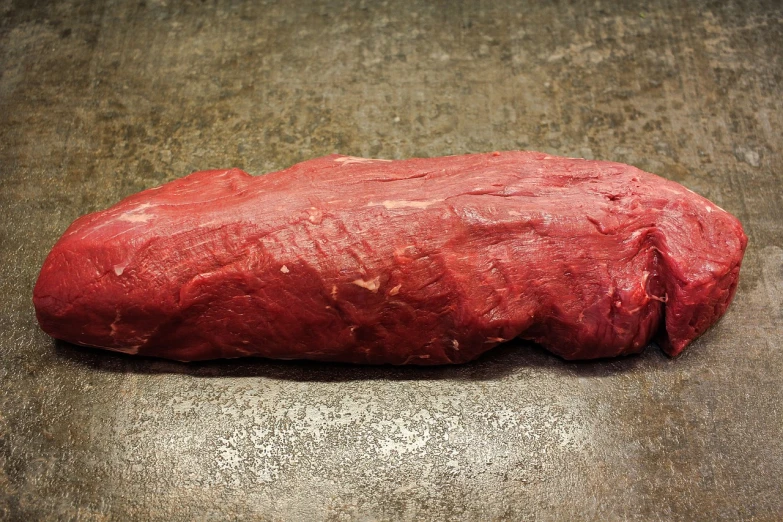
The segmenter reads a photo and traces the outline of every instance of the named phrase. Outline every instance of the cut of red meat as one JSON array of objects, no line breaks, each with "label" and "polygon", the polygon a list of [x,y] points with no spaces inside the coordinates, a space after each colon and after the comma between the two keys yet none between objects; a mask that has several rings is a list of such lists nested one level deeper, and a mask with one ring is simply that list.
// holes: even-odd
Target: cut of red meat
[{"label": "cut of red meat", "polygon": [[77,344],[186,361],[249,356],[362,363],[419,364],[461,363],[472,360],[495,345],[517,337],[534,341],[567,360],[607,357],[640,352],[654,336],[669,355],[676,355],[721,317],[734,295],[747,239],[737,219],[681,185],[623,164],[556,157],[534,152],[505,152],[399,161],[375,160],[335,155],[304,162],[282,171],[255,178],[237,169],[200,172],[126,198],[112,208],[77,219],[56,244],[44,264],[33,293],[39,325],[50,335]]}]

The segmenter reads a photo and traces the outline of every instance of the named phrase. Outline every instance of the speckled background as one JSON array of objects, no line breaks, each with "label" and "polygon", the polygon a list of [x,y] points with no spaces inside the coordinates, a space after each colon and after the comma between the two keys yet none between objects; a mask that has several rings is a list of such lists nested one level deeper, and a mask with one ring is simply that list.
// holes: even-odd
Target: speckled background
[{"label": "speckled background", "polygon": [[[211,1],[0,1],[0,514],[2,520],[257,520],[782,519],[783,515],[783,139],[783,7],[780,2],[535,2]],[[54,342],[37,328],[31,302],[32,287],[45,254],[71,221],[142,189],[203,169],[236,166],[258,175],[327,153],[397,158],[521,148],[627,162],[685,184],[740,217],[751,240],[737,297],[724,319],[674,361],[652,346],[640,357],[591,363],[566,363],[530,345],[512,342],[470,365],[447,368],[378,368],[254,361],[186,365],[88,350]]]}]

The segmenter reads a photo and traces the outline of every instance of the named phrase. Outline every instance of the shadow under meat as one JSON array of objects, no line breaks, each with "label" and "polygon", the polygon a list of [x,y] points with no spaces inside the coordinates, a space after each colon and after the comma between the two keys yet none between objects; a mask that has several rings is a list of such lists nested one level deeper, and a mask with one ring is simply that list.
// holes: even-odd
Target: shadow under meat
[{"label": "shadow under meat", "polygon": [[673,361],[654,344],[650,344],[643,353],[620,358],[585,361],[566,361],[548,352],[536,344],[520,340],[515,340],[502,344],[469,363],[449,366],[376,366],[314,361],[287,361],[257,358],[229,359],[199,362],[180,362],[151,357],[133,356],[101,349],[83,347],[54,339],[54,353],[57,358],[102,372],[149,374],[183,374],[201,378],[246,378],[250,377],[307,382],[342,382],[362,380],[450,380],[491,381],[531,371],[579,377],[605,377],[629,372],[650,371],[666,366]]}]

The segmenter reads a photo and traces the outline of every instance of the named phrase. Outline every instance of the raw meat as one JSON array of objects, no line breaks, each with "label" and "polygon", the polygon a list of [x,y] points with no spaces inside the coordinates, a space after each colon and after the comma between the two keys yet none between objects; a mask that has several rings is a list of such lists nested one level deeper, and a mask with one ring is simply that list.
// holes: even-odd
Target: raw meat
[{"label": "raw meat", "polygon": [[77,344],[186,361],[249,356],[378,364],[436,364],[468,362],[501,342],[518,337],[536,342],[565,359],[586,359],[639,353],[654,336],[666,352],[674,357],[722,316],[733,297],[747,240],[738,220],[715,205],[678,184],[623,164],[556,157],[534,152],[505,152],[400,161],[374,160],[335,155],[301,163],[279,172],[255,178],[237,169],[200,172],[129,197],[109,209],[79,218],[64,234],[46,260],[33,292],[39,325],[50,335]]}]

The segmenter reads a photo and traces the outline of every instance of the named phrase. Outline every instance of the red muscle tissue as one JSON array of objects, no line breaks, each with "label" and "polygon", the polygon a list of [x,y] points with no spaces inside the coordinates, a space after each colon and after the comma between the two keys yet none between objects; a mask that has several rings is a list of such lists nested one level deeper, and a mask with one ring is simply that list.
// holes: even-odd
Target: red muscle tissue
[{"label": "red muscle tissue", "polygon": [[653,337],[669,355],[676,355],[722,316],[734,295],[747,239],[737,219],[683,186],[624,164],[557,157],[531,152],[505,152],[398,161],[374,160],[335,155],[304,162],[278,172],[255,178],[237,169],[199,172],[132,196],[106,210],[85,216],[73,223],[47,257],[34,290],[34,303],[40,325],[49,335],[77,344],[186,361],[249,356],[378,364],[429,364],[460,363],[472,360],[495,345],[517,337],[534,341],[567,360],[609,357],[640,352]]}]

